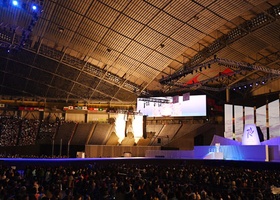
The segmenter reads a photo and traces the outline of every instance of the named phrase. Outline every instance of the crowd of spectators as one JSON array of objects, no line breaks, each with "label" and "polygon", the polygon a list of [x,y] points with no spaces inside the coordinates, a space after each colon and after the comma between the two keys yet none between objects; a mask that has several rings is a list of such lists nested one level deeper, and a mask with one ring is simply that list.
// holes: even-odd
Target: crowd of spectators
[{"label": "crowd of spectators", "polygon": [[40,125],[39,134],[38,132],[37,142],[40,143],[49,142],[53,140],[57,131],[57,130],[59,126],[59,121],[55,120],[57,121],[52,122],[48,120],[42,120]]},{"label": "crowd of spectators", "polygon": [[0,116],[0,146],[22,146],[33,145],[42,141],[46,141],[51,142],[55,135],[60,122],[56,121],[52,122],[44,120],[32,119],[24,119],[19,117],[13,116]]},{"label": "crowd of spectators", "polygon": [[24,119],[22,120],[21,121],[20,131],[18,144],[19,146],[34,145],[36,142],[36,140],[39,128],[40,122],[39,120]]},{"label": "crowd of spectators", "polygon": [[277,199],[278,195],[273,195],[271,191],[271,185],[279,186],[279,170],[257,170],[239,167],[196,165],[187,163],[169,164],[144,164],[133,164],[133,159],[130,164],[126,163],[114,163],[112,159],[112,164],[89,163],[83,166],[53,166],[27,165],[25,169],[19,170],[14,167],[6,167],[2,166],[0,170],[0,199],[59,199],[100,200],[98,199],[143,200],[147,199],[154,200],[248,200],[264,200]]},{"label": "crowd of spectators", "polygon": [[3,146],[16,146],[18,142],[18,137],[20,128],[21,120],[19,118],[11,116],[0,116],[0,138],[0,145]]}]

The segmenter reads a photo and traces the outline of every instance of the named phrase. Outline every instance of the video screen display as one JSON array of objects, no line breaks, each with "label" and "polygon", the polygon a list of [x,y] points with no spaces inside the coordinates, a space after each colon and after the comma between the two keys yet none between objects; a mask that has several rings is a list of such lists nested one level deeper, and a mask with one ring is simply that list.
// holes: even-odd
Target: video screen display
[{"label": "video screen display", "polygon": [[[180,117],[203,116],[207,116],[206,95],[190,95],[189,100],[183,101],[183,96],[178,96],[177,103],[173,103],[173,98],[175,97],[153,97],[149,98],[150,100],[139,98],[137,100],[137,111],[146,115],[149,117],[164,117],[168,116],[173,117]],[[168,103],[160,103],[164,101],[168,101]]]}]

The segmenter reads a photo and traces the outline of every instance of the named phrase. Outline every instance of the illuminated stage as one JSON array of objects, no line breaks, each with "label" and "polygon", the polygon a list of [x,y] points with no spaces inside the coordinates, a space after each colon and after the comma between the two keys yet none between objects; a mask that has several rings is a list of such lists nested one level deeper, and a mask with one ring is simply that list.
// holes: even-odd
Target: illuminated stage
[{"label": "illuminated stage", "polygon": [[195,146],[194,150],[190,151],[186,150],[187,151],[178,151],[160,150],[156,150],[146,151],[146,157],[160,157],[172,159],[186,159],[207,160],[211,160],[244,161],[267,162],[280,162],[280,137],[265,141],[260,143],[260,145],[243,145],[239,142],[222,137],[218,136],[214,136],[214,137],[210,146]]}]

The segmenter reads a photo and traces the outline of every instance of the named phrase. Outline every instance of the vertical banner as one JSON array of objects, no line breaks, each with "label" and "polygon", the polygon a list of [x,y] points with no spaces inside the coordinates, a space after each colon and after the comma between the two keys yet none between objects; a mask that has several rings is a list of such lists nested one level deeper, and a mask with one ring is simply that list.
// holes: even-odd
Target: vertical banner
[{"label": "vertical banner", "polygon": [[225,112],[224,113],[224,120],[225,124],[224,137],[229,139],[233,139],[233,106],[229,104],[225,104],[224,107]]},{"label": "vertical banner", "polygon": [[178,96],[173,96],[173,103],[178,103],[179,101],[179,96],[177,95]]},{"label": "vertical banner", "polygon": [[279,116],[280,118],[279,111],[279,99],[278,99],[274,101],[269,103],[268,106],[268,111],[269,117],[268,115],[269,125],[269,129],[270,139],[280,136],[280,123]]},{"label": "vertical banner", "polygon": [[244,115],[245,121],[245,125],[248,124],[254,124],[254,108],[252,107],[245,107],[245,117]]},{"label": "vertical banner", "polygon": [[235,132],[236,140],[240,142],[242,141],[243,129],[243,124],[244,126],[243,119],[243,106],[241,106],[235,105],[234,108],[234,115],[235,121],[234,119]]},{"label": "vertical banner", "polygon": [[183,94],[183,101],[188,101],[190,98],[190,93],[187,93]]},{"label": "vertical banner", "polygon": [[263,134],[264,138],[264,140],[267,140],[267,136],[266,123],[266,105],[262,106],[256,109],[256,125],[259,126]]}]

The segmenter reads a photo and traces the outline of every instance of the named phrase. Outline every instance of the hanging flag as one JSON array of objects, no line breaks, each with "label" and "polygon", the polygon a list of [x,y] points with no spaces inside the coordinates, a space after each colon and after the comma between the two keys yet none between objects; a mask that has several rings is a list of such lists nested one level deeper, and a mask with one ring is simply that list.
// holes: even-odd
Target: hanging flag
[{"label": "hanging flag", "polygon": [[183,94],[183,101],[188,101],[190,97],[190,93],[187,93]]},{"label": "hanging flag", "polygon": [[179,101],[179,96],[177,95],[178,96],[173,96],[173,103],[178,103]]}]

